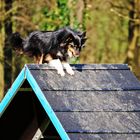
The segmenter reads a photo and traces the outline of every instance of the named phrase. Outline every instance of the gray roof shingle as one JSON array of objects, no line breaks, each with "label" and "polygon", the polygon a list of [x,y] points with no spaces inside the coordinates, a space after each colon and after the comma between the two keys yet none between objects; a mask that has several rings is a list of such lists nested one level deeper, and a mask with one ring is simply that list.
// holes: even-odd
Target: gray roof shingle
[{"label": "gray roof shingle", "polygon": [[94,65],[74,65],[72,66],[75,72],[75,76],[71,76],[67,74],[63,77],[59,76],[56,71],[52,68],[50,68],[46,65],[27,65],[27,66],[44,94],[46,99],[50,104],[69,136],[73,140],[91,140],[95,139],[100,140],[115,140],[119,139],[136,140],[140,139],[140,83],[130,70],[127,65],[123,64],[119,65],[119,64],[114,65],[108,64],[103,65],[101,64],[96,64]]}]

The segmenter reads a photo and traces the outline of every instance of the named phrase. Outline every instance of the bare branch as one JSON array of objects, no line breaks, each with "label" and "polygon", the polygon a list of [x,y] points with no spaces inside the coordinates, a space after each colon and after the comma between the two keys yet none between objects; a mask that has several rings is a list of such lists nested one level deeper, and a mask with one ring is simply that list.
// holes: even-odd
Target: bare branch
[{"label": "bare branch", "polygon": [[123,5],[124,6],[114,4],[114,2],[112,1],[108,1],[108,3],[112,6],[110,7],[116,8],[122,10],[122,9],[125,10],[129,11],[132,10],[132,7],[128,6],[127,7]]},{"label": "bare branch", "polygon": [[124,15],[116,10],[112,8],[109,10],[118,16],[122,18],[126,19],[130,21],[134,21],[136,25],[137,24],[140,24],[140,19],[135,19],[131,18],[128,16]]},{"label": "bare branch", "polygon": [[28,20],[24,17],[13,16],[13,19],[16,20],[20,21],[24,24],[29,26],[33,29],[39,29],[38,25],[36,25],[32,22]]}]

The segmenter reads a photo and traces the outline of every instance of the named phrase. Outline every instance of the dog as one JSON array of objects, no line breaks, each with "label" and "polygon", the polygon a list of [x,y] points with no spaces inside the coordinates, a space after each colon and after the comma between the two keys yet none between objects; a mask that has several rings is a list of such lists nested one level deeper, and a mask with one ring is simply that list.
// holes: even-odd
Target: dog
[{"label": "dog", "polygon": [[72,57],[79,57],[81,50],[85,45],[86,39],[86,32],[77,31],[68,27],[64,27],[64,28],[58,30],[52,31],[34,31],[29,34],[29,36],[24,39],[21,36],[18,32],[12,34],[12,35],[10,38],[11,45],[14,50],[19,54],[25,54],[29,56],[29,57],[33,57],[36,63],[39,64],[47,63],[51,66],[55,68],[60,75],[63,76],[65,75],[63,68],[65,68],[68,74],[73,75],[74,75],[74,72],[68,62],[68,59]]}]

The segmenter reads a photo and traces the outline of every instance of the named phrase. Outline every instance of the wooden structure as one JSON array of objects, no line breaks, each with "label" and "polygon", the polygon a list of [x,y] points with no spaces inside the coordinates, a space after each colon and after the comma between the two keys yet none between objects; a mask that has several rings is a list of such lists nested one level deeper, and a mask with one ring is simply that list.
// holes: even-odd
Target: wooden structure
[{"label": "wooden structure", "polygon": [[125,140],[140,140],[140,83],[129,69],[127,65],[123,64],[119,65],[119,64],[112,65],[108,64],[104,65],[101,64],[97,65],[72,65],[75,75],[71,76],[67,74],[63,77],[57,74],[56,70],[45,65],[37,65],[31,64],[24,67],[0,104],[0,140],[7,140],[11,139],[26,140],[50,139],[75,140],[116,140],[120,139]]}]

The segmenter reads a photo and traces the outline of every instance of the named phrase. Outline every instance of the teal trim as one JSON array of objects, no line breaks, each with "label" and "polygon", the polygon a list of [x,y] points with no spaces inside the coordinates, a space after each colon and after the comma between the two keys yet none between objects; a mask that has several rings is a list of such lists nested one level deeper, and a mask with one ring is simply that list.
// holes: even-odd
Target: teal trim
[{"label": "teal trim", "polygon": [[1,117],[3,113],[14,97],[21,86],[25,80],[26,78],[32,88],[37,97],[42,105],[45,111],[48,115],[53,124],[60,136],[62,140],[70,140],[70,139],[67,134],[60,122],[55,114],[55,113],[46,99],[42,91],[37,83],[34,78],[27,66],[25,64],[25,66],[20,73],[5,96],[0,104],[0,117]]},{"label": "teal trim", "polygon": [[25,79],[25,69],[24,67],[14,82],[11,86],[10,88],[3,99],[0,104],[0,117],[3,113],[5,109],[6,111],[7,106],[9,105],[11,101],[14,97],[20,87],[24,81]]},{"label": "teal trim", "polygon": [[50,105],[46,99],[42,91],[38,85],[34,78],[30,72],[27,66],[25,66],[26,74],[27,79],[35,93],[37,97],[42,105],[44,109],[48,115],[53,124],[60,136],[62,140],[70,140],[70,139],[67,134],[60,122],[54,112]]}]

